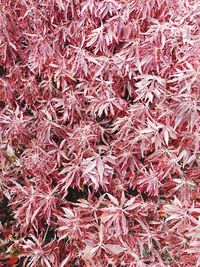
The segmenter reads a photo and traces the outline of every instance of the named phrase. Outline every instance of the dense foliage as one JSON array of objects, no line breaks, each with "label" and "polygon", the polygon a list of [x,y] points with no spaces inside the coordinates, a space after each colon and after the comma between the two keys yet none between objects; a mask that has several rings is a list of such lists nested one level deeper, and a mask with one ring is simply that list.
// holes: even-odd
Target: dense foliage
[{"label": "dense foliage", "polygon": [[0,266],[51,267],[124,267],[200,266],[200,121],[200,52],[200,0],[5,0],[0,0],[0,202]]}]

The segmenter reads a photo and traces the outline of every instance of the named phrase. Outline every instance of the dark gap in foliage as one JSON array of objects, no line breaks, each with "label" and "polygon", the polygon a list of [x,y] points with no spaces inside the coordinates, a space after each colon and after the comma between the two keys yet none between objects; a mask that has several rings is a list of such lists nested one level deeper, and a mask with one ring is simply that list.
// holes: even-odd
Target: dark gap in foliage
[{"label": "dark gap in foliage", "polygon": [[33,116],[34,115],[32,111],[28,105],[26,108],[26,111],[27,115]]},{"label": "dark gap in foliage", "polygon": [[168,263],[168,264],[172,264],[173,262],[173,260],[168,250],[166,249],[164,249],[164,250],[161,255],[161,256],[163,260],[164,261]]},{"label": "dark gap in foliage", "polygon": [[27,178],[29,180],[30,180],[34,177],[31,175],[27,175],[26,179]]},{"label": "dark gap in foliage", "polygon": [[51,241],[55,236],[55,230],[54,229],[50,229],[47,233],[45,239],[45,243],[47,243],[51,242]]},{"label": "dark gap in foliage", "polygon": [[153,197],[148,194],[144,192],[142,192],[141,195],[144,201],[150,198],[153,199]]},{"label": "dark gap in foliage", "polygon": [[16,100],[20,99],[20,94],[16,91],[14,91],[14,97]]},{"label": "dark gap in foliage", "polygon": [[78,267],[83,266],[83,262],[79,260],[81,259],[78,258],[73,259],[71,262],[70,260],[69,267]]},{"label": "dark gap in foliage", "polygon": [[23,262],[25,258],[26,257],[20,257],[18,260],[17,265],[14,267],[22,267],[23,266]]},{"label": "dark gap in foliage", "polygon": [[23,37],[20,36],[19,39],[20,46],[21,50],[24,50],[27,46],[28,48],[28,45],[27,40]]},{"label": "dark gap in foliage", "polygon": [[70,43],[67,39],[64,44],[64,47],[67,47]]},{"label": "dark gap in foliage", "polygon": [[86,185],[84,185],[84,189],[83,190],[79,190],[76,186],[75,188],[69,187],[68,189],[68,193],[66,197],[65,198],[67,201],[76,203],[79,199],[87,199],[88,197],[88,186]]},{"label": "dark gap in foliage", "polygon": [[69,263],[70,267],[78,267],[78,265],[76,263],[76,259],[74,260]]},{"label": "dark gap in foliage", "polygon": [[21,65],[23,62],[20,56],[18,55],[17,55],[15,60],[15,64]]},{"label": "dark gap in foliage", "polygon": [[39,83],[42,82],[42,76],[38,74],[35,76],[37,82]]},{"label": "dark gap in foliage", "polygon": [[142,253],[144,258],[148,258],[152,256],[152,254],[150,250],[149,249],[148,245],[146,244],[143,245],[143,249]]},{"label": "dark gap in foliage", "polygon": [[6,105],[5,106],[5,101],[0,101],[0,109],[4,109]]},{"label": "dark gap in foliage", "polygon": [[0,221],[2,225],[8,224],[10,225],[13,220],[14,222],[14,219],[12,215],[12,213],[8,205],[9,203],[8,199],[5,197],[1,200],[0,205]]},{"label": "dark gap in foliage", "polygon": [[[145,157],[140,158],[140,161],[143,165],[147,160],[147,158],[151,156],[153,153],[154,152],[150,151],[145,153]],[[148,169],[148,168],[147,167],[147,169]]]},{"label": "dark gap in foliage", "polygon": [[148,106],[151,111],[155,111],[156,109],[155,103],[150,103],[152,102],[148,103]]},{"label": "dark gap in foliage", "polygon": [[132,189],[134,188],[128,188],[126,194],[129,195],[136,196],[140,193],[137,191],[137,188]]},{"label": "dark gap in foliage", "polygon": [[[23,99],[20,103],[20,105],[21,109],[25,108],[26,104],[26,101],[24,100]],[[20,99],[19,100],[20,102]]]},{"label": "dark gap in foliage", "polygon": [[122,48],[124,44],[123,42],[118,42],[117,45],[116,44],[113,50],[113,54],[115,54],[119,52],[120,52],[120,51]]},{"label": "dark gap in foliage", "polygon": [[149,265],[150,263],[151,265],[151,261],[149,260],[144,260],[144,263]]},{"label": "dark gap in foliage", "polygon": [[146,200],[150,198],[150,196],[146,193],[138,191],[137,187],[133,189],[134,188],[131,188],[127,189],[126,194],[129,195],[134,196],[141,195],[144,200]]},{"label": "dark gap in foliage", "polygon": [[101,116],[97,116],[96,119],[97,122],[101,122],[106,119],[106,117],[105,112],[102,112]]},{"label": "dark gap in foliage", "polygon": [[152,239],[152,244],[154,248],[158,250],[159,248],[159,247],[156,240],[153,238]]},{"label": "dark gap in foliage", "polygon": [[176,50],[174,47],[171,52],[172,58],[173,63],[176,63],[177,59],[176,54]]},{"label": "dark gap in foliage", "polygon": [[120,131],[118,129],[114,131],[113,130],[112,134],[115,135]]},{"label": "dark gap in foliage", "polygon": [[98,143],[97,141],[97,145],[105,145],[105,143],[101,138]]},{"label": "dark gap in foliage", "polygon": [[56,117],[57,115],[58,119],[61,119],[63,116],[61,112],[60,111],[56,111]]},{"label": "dark gap in foliage", "polygon": [[105,192],[102,187],[103,186],[99,186],[98,190],[94,193],[94,196],[98,198],[104,194],[105,194]]},{"label": "dark gap in foliage", "polygon": [[20,144],[18,147],[18,148],[15,153],[15,154],[18,158],[24,151],[26,147],[24,144]]},{"label": "dark gap in foliage", "polygon": [[0,65],[0,77],[5,77],[6,73],[6,68],[4,66]]},{"label": "dark gap in foliage", "polygon": [[91,53],[93,53],[93,48],[91,47],[85,47],[85,50]]},{"label": "dark gap in foliage", "polygon": [[125,90],[123,92],[122,97],[121,95],[122,99],[123,99],[128,102],[128,103],[132,105],[134,102],[134,98],[129,95],[129,92],[127,88],[125,88]]},{"label": "dark gap in foliage", "polygon": [[140,160],[141,164],[145,164],[144,163],[146,159],[147,158],[141,158]]},{"label": "dark gap in foliage", "polygon": [[[54,79],[54,76],[51,80],[52,84],[54,88],[57,88],[57,85]],[[59,89],[59,88],[58,87],[58,89]]]},{"label": "dark gap in foliage", "polygon": [[61,142],[62,138],[58,136],[55,134],[53,134],[51,138],[52,140],[53,141],[58,144]]}]

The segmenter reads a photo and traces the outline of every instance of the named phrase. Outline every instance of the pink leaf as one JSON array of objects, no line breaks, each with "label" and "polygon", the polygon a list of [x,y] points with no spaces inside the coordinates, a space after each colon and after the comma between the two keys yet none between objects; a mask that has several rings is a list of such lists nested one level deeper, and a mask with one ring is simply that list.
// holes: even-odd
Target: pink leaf
[{"label": "pink leaf", "polygon": [[115,254],[119,254],[125,251],[127,249],[125,248],[124,248],[119,245],[110,244],[106,244],[105,246],[111,253]]},{"label": "pink leaf", "polygon": [[100,184],[103,180],[104,166],[102,159],[99,157],[97,161],[97,167],[98,173],[100,177]]}]

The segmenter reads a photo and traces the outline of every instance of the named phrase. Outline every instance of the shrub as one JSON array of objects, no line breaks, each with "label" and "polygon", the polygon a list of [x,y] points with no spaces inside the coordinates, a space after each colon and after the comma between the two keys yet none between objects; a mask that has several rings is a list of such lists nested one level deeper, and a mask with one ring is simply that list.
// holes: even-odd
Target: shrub
[{"label": "shrub", "polygon": [[81,266],[101,267],[120,266],[200,266],[200,247],[199,222],[200,214],[199,189],[200,165],[199,142],[200,119],[199,91],[200,79],[199,66],[200,60],[199,51],[200,47],[199,26],[200,4],[198,0],[136,0],[132,1],[116,0],[31,0],[0,1],[0,91],[0,194],[1,206],[0,217],[1,223],[0,266],[54,267]]}]

